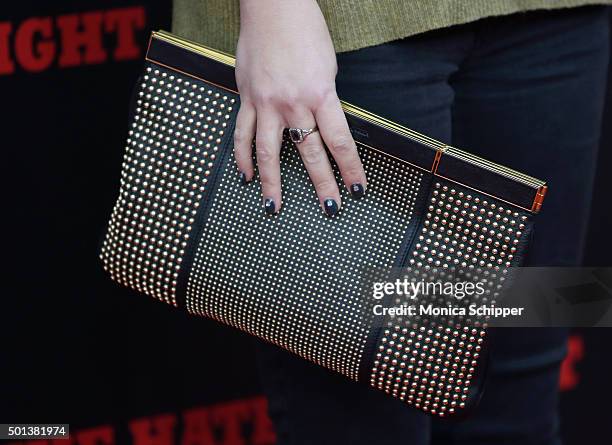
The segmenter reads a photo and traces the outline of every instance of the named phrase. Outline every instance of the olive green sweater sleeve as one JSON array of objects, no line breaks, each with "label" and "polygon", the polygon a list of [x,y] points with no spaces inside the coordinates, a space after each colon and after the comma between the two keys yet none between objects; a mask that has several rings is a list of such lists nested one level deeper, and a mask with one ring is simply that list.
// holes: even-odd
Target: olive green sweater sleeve
[{"label": "olive green sweater sleeve", "polygon": [[[317,0],[327,22],[337,52],[349,51],[406,37],[427,31],[470,22],[486,17],[510,14],[518,12],[539,9],[553,9],[593,4],[612,4],[612,0]],[[173,32],[181,36],[227,52],[234,53],[239,32],[239,0],[174,0],[173,17]]]}]

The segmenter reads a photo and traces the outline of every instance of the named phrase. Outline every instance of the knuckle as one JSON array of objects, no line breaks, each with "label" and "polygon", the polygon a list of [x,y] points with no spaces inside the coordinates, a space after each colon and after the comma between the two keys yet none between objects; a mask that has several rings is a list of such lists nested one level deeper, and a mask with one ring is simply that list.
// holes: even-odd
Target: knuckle
[{"label": "knuckle", "polygon": [[303,160],[306,165],[312,165],[317,163],[321,160],[323,152],[323,147],[318,144],[311,144],[304,145],[301,150]]},{"label": "knuckle", "polygon": [[270,89],[267,88],[255,93],[254,102],[258,108],[279,109],[283,109],[299,103],[299,98],[293,93],[285,93],[276,88]]},{"label": "knuckle", "polygon": [[272,149],[269,145],[265,144],[260,145],[262,146],[257,146],[256,151],[257,159],[261,162],[265,162],[263,163],[274,161],[277,156],[276,151]]},{"label": "knuckle", "polygon": [[242,129],[242,128],[237,127],[234,132],[234,141],[235,145],[237,145],[242,146],[247,144],[248,143],[247,139],[248,137],[246,133]]},{"label": "knuckle", "polygon": [[338,136],[331,140],[329,148],[334,153],[342,155],[343,154],[348,154],[355,150],[355,145],[353,140],[351,137],[344,135]]},{"label": "knuckle", "polygon": [[304,96],[295,91],[291,90],[285,90],[287,91],[280,92],[276,100],[279,106],[285,109],[290,110],[297,108],[298,105],[303,102],[303,98]]},{"label": "knuckle", "polygon": [[312,104],[318,107],[326,103],[329,98],[335,95],[335,88],[333,84],[331,85],[321,85],[316,88],[312,88],[308,91],[307,96]]},{"label": "knuckle", "polygon": [[260,89],[254,93],[253,99],[256,104],[260,106],[265,106],[270,105],[276,102],[277,95],[273,91],[265,89]]}]

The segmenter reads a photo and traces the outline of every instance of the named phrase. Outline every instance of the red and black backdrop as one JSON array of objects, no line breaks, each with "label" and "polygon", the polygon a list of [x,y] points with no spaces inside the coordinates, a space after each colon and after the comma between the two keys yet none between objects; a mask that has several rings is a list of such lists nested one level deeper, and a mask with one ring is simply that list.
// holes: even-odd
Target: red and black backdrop
[{"label": "red and black backdrop", "polygon": [[[103,273],[96,256],[100,238],[115,197],[127,123],[128,97],[139,70],[149,30],[170,27],[171,1],[87,1],[40,2],[23,0],[6,5],[0,15],[0,79],[2,178],[2,293],[0,308],[0,422],[69,422],[74,445],[114,444],[161,445],[273,445],[275,435],[266,414],[266,400],[260,393],[249,340],[244,335],[210,321],[192,318],[113,285]],[[568,444],[600,443],[609,432],[612,359],[610,348],[612,330],[594,329],[573,332],[561,380],[564,435]],[[594,265],[610,265],[612,215],[608,192],[612,183],[606,167],[612,165],[612,123],[604,129],[598,180],[594,198],[588,261]],[[612,111],[604,122],[612,122]]]}]

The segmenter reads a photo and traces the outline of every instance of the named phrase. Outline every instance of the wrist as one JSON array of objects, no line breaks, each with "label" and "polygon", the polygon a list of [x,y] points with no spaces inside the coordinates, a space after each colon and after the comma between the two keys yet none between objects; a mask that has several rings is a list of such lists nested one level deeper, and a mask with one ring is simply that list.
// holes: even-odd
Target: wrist
[{"label": "wrist", "polygon": [[313,11],[322,15],[316,0],[240,0],[240,27],[261,23],[269,25],[275,22],[282,22],[294,27],[296,17],[301,17],[309,11]]}]

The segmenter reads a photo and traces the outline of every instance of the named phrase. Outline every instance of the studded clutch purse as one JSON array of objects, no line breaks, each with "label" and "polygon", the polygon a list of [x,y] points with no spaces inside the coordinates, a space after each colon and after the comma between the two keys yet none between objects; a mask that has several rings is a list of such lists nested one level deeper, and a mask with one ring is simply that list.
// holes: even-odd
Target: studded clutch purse
[{"label": "studded clutch purse", "polygon": [[134,93],[119,192],[100,253],[104,268],[116,282],[186,311],[220,321],[264,339],[316,363],[376,389],[431,414],[444,417],[464,411],[477,397],[487,335],[486,324],[464,321],[405,321],[391,316],[374,317],[360,289],[359,271],[364,267],[443,268],[453,266],[498,269],[518,265],[525,253],[534,214],[539,211],[547,188],[544,182],[446,145],[348,104],[342,104],[369,180],[368,194],[360,201],[343,196],[343,209],[332,218],[323,215],[306,171],[291,139],[285,138],[280,160],[286,205],[274,218],[262,212],[260,183],[256,180],[242,186],[233,156],[233,131],[240,100],[234,77],[233,57],[163,32],[155,32],[150,39],[144,69]]}]

